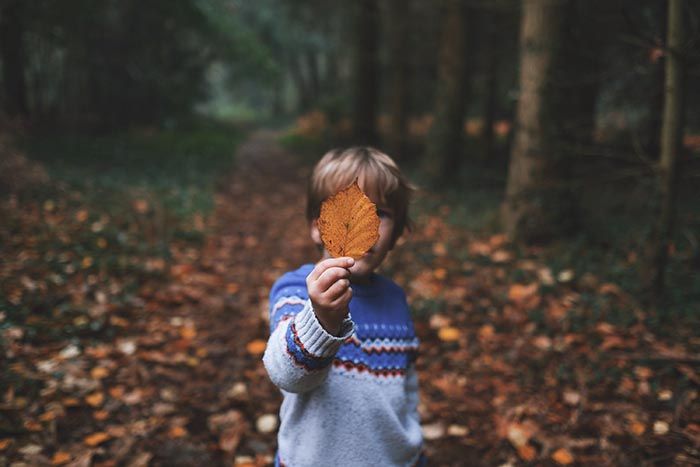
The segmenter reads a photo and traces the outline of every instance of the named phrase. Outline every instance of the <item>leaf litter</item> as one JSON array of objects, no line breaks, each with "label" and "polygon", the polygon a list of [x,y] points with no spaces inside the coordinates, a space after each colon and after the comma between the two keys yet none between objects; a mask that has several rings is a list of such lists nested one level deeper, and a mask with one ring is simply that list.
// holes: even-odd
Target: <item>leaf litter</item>
[{"label": "leaf litter", "polygon": [[[240,164],[216,196],[214,213],[203,220],[209,232],[200,246],[172,238],[167,259],[125,250],[110,258],[113,246],[128,243],[139,234],[139,225],[83,202],[81,193],[69,192],[41,203],[11,198],[0,201],[6,221],[0,227],[0,286],[4,300],[0,307],[2,390],[0,394],[0,457],[10,462],[63,465],[270,465],[273,460],[280,394],[267,377],[260,360],[267,336],[267,292],[278,275],[318,256],[305,234],[303,183],[309,168],[294,166],[267,134],[258,134],[239,150]],[[566,271],[552,271],[535,250],[515,251],[502,236],[480,236],[447,223],[448,206],[420,213],[410,238],[401,241],[383,269],[408,291],[422,345],[417,363],[421,385],[421,413],[431,465],[513,465],[523,462],[556,465],[629,465],[653,458],[672,466],[696,463],[700,446],[700,410],[698,369],[700,342],[686,329],[669,341],[644,324],[645,311],[617,285]],[[153,208],[151,200],[132,204],[134,220]],[[627,309],[632,320],[622,325],[613,321],[614,310]],[[132,233],[123,235],[112,225],[122,223]],[[34,310],[19,319],[17,310]]]}]

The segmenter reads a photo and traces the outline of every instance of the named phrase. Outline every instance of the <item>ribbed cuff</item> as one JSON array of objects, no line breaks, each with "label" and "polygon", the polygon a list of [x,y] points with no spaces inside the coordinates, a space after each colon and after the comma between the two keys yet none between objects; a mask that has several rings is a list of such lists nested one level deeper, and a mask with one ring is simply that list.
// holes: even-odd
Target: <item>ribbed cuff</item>
[{"label": "ribbed cuff", "polygon": [[344,341],[354,333],[354,324],[349,315],[342,323],[340,336],[333,336],[324,329],[318,320],[312,307],[310,300],[307,300],[305,306],[295,317],[295,325],[297,337],[307,352],[313,355],[321,358],[328,357],[335,355]]}]

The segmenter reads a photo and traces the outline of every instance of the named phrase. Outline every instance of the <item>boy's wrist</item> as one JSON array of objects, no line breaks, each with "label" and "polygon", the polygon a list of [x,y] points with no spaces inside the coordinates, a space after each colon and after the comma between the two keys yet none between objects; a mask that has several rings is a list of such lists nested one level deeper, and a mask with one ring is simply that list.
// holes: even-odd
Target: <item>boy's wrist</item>
[{"label": "boy's wrist", "polygon": [[326,319],[317,313],[316,312],[316,317],[319,323],[323,327],[325,331],[332,335],[336,337],[340,336],[342,329],[344,320],[339,321],[332,319]]}]

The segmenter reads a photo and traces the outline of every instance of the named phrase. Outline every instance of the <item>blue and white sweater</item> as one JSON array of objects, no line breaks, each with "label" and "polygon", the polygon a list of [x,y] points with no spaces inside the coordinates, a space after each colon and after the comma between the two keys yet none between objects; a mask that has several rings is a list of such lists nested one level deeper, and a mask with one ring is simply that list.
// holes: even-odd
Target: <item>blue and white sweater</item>
[{"label": "blue and white sweater", "polygon": [[404,293],[400,287],[388,279],[375,274],[369,285],[352,284],[353,297],[350,303],[350,316],[343,325],[341,337],[332,336],[324,330],[317,320],[308,297],[305,280],[314,265],[308,264],[284,275],[273,285],[270,296],[270,319],[271,333],[263,359],[270,378],[282,391],[284,398],[280,411],[277,464],[293,467],[329,465],[336,466],[411,466],[421,463],[422,436],[417,409],[418,399],[418,381],[414,363],[418,344]]}]

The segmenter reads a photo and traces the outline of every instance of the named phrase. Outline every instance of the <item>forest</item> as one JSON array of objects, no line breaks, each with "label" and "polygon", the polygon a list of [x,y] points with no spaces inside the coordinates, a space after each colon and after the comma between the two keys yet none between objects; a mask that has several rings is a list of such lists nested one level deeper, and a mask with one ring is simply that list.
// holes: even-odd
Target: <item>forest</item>
[{"label": "forest", "polygon": [[700,2],[692,0],[170,0],[0,0],[0,466],[51,465],[82,466],[275,465],[281,396],[261,363],[270,332],[270,288],[279,275],[320,258],[304,215],[308,177],[315,162],[331,148],[369,145],[389,154],[418,188],[410,209],[413,222],[379,270],[405,289],[420,344],[417,360],[424,453],[430,466],[603,465],[700,465]]}]

